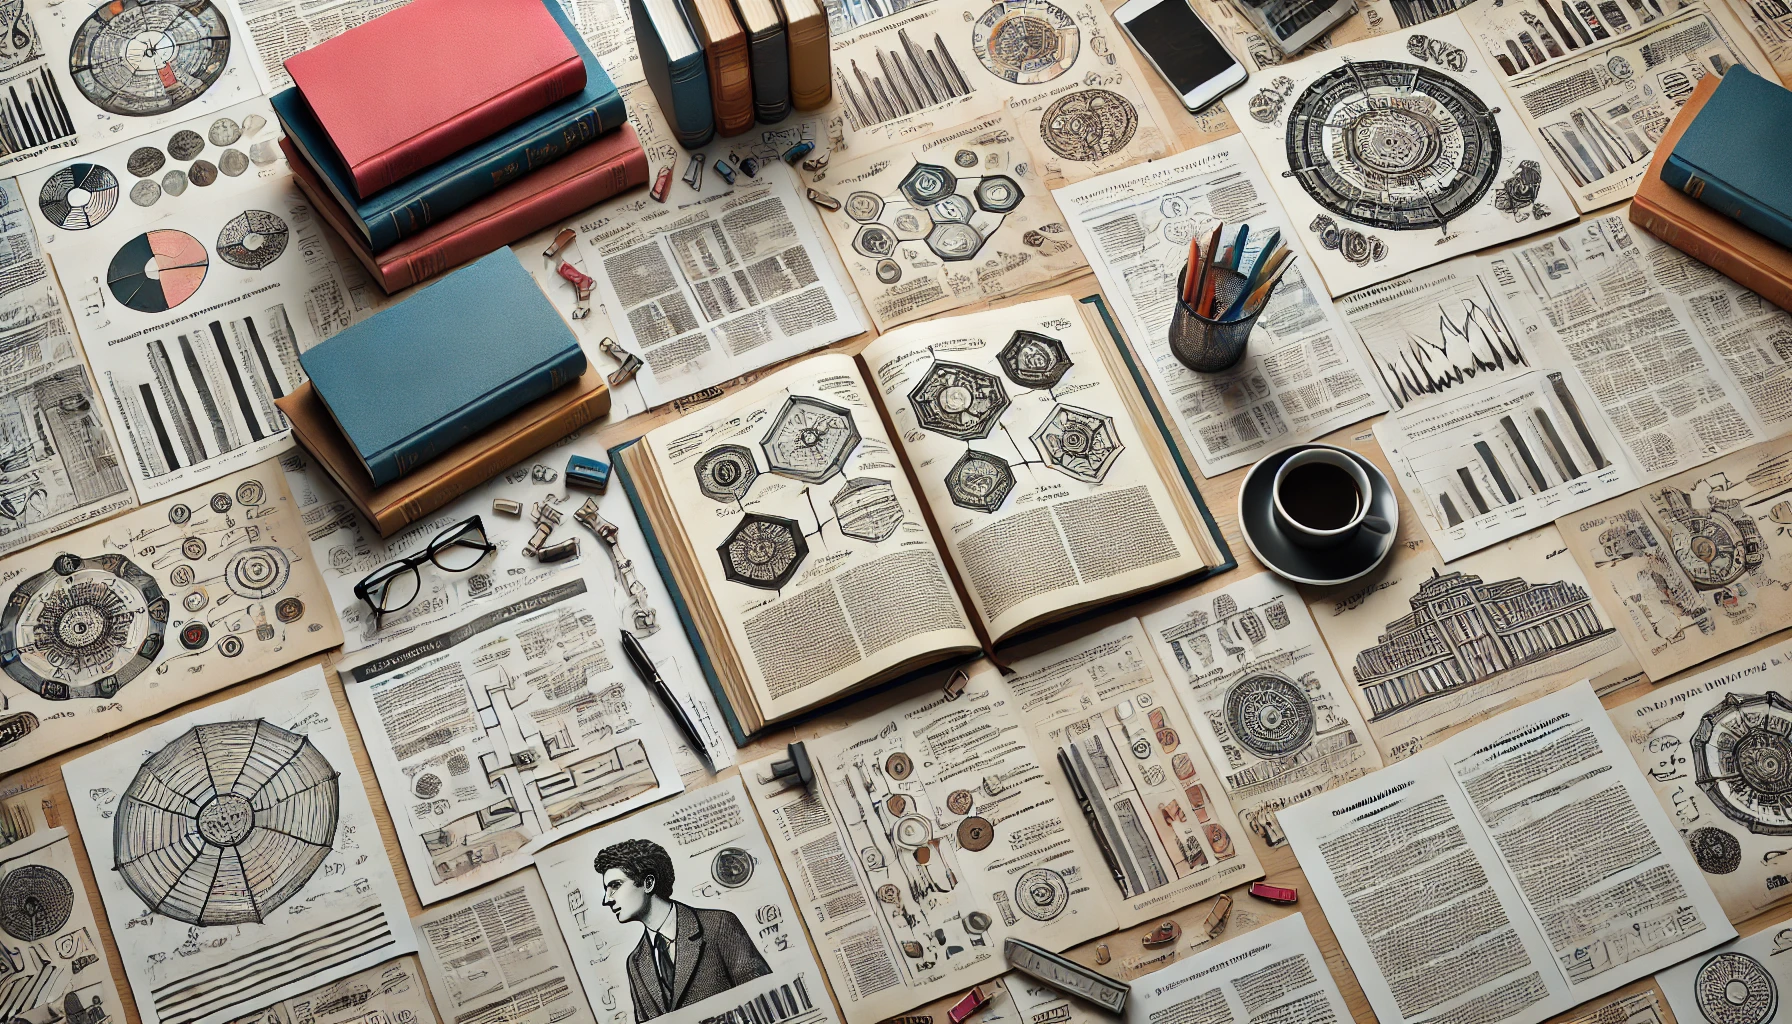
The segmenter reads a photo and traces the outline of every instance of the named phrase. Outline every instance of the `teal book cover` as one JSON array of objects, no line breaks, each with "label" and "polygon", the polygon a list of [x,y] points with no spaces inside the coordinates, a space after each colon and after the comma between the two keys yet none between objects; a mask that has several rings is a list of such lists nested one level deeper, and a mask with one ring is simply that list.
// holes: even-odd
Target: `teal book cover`
[{"label": "teal book cover", "polygon": [[705,144],[714,136],[713,106],[705,54],[682,3],[670,4],[677,10],[678,24],[667,27],[676,37],[676,44],[694,43],[696,49],[674,59],[644,0],[628,0],[643,73],[678,143],[689,150]]},{"label": "teal book cover", "polygon": [[1728,71],[1664,163],[1661,180],[1696,201],[1785,246],[1792,247],[1792,92],[1738,65]]},{"label": "teal book cover", "polygon": [[370,248],[376,253],[420,232],[506,184],[618,128],[627,121],[623,97],[557,1],[542,0],[586,65],[586,87],[576,94],[443,161],[363,200],[351,188],[352,176],[295,86],[269,97],[286,134],[307,159],[362,232]]},{"label": "teal book cover", "polygon": [[364,462],[376,487],[394,481],[456,444],[581,376],[587,361],[573,333],[510,248],[502,248],[301,354],[300,363],[342,432]]}]

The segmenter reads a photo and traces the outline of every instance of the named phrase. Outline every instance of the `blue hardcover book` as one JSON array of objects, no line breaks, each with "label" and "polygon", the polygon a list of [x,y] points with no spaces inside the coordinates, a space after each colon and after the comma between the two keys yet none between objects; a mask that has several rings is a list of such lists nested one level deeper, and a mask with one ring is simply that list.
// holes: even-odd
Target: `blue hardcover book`
[{"label": "blue hardcover book", "polygon": [[1792,249],[1792,92],[1739,66],[1731,67],[1662,165],[1661,180],[1698,202]]},{"label": "blue hardcover book", "polygon": [[317,393],[379,487],[392,482],[446,450],[584,374],[587,360],[569,328],[509,247],[502,248],[301,354],[299,360]]},{"label": "blue hardcover book", "polygon": [[295,86],[269,97],[289,139],[307,159],[375,252],[381,251],[443,219],[514,180],[623,125],[628,117],[622,96],[556,0],[542,0],[586,65],[586,87],[579,93],[364,200],[357,198],[349,171]]},{"label": "blue hardcover book", "polygon": [[715,131],[711,91],[705,52],[693,27],[688,12],[679,0],[628,0],[643,72],[677,142],[689,150],[708,143]]}]

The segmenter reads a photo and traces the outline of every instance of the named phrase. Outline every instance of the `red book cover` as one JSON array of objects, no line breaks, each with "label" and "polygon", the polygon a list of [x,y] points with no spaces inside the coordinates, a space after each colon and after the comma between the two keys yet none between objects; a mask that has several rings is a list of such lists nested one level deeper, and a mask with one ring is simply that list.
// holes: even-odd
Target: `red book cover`
[{"label": "red book cover", "polygon": [[351,172],[359,198],[365,198],[585,88],[586,68],[574,47],[541,0],[417,0],[285,60],[290,76]]},{"label": "red book cover", "polygon": [[646,156],[632,125],[625,126],[503,187],[422,232],[378,253],[372,252],[315,172],[285,137],[279,141],[296,180],[317,211],[356,255],[388,294],[416,284],[571,217],[626,190],[646,184],[649,172]]}]

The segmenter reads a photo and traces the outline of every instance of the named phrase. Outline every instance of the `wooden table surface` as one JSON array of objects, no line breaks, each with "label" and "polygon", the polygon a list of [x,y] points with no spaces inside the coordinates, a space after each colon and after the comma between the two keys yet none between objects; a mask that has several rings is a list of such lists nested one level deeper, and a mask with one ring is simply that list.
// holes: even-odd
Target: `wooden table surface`
[{"label": "wooden table surface", "polygon": [[[81,838],[77,832],[60,769],[63,763],[198,707],[233,697],[316,662],[328,666],[339,652],[311,656],[272,674],[230,687],[112,735],[55,756],[0,780],[0,797],[38,786],[49,821],[69,829],[129,1024],[140,1022]],[[1290,848],[1270,849],[1255,835],[1250,837],[1271,883],[1297,887],[1302,895],[1297,906],[1283,909],[1246,895],[1244,884],[1229,892],[1235,902],[1229,925],[1213,942],[1223,942],[1296,911],[1303,914],[1357,1022],[1368,1024],[1376,1019]],[[1200,489],[1239,565],[1235,570],[1169,594],[1123,606],[1048,639],[1017,648],[1016,655],[1029,654],[1263,571],[1237,529],[1236,494],[1246,468],[1201,481]],[[1080,962],[1096,966],[1103,945],[1112,962],[1098,969],[1117,977],[1133,977],[1161,967],[1196,948],[1212,899],[1168,915],[1184,928],[1178,949],[1153,951],[1151,961],[1129,976],[1120,964],[1146,955],[1139,941],[1155,921],[1084,944],[1067,954]],[[408,908],[414,914],[421,911],[386,808],[339,679],[330,671],[331,686],[360,772]],[[1236,131],[1235,126],[1220,106],[1192,116],[1148,66],[1145,72],[1184,150]],[[595,443],[580,444],[578,451],[593,454],[677,417],[674,408],[667,407],[620,422],[600,425]],[[1366,420],[1317,440],[1358,451],[1392,474]],[[1092,273],[1085,271],[1075,279],[1046,290],[989,304],[999,307],[1056,293],[1083,297],[1100,290]],[[749,762],[779,751],[802,731],[800,727],[772,732],[736,754],[738,762]],[[1778,926],[1792,917],[1792,902],[1737,925],[1743,935]],[[1417,537],[1423,531],[1404,494],[1400,493],[1400,541]],[[1603,698],[1608,709],[1648,693],[1652,684],[1641,681]],[[1791,638],[1792,626],[1717,659],[1728,660]],[[1556,1019],[1561,1021],[1616,997],[1657,987],[1647,978]],[[1333,33],[1339,42],[1366,36],[1360,13]],[[514,246],[525,260],[539,259],[540,239],[553,236],[552,229]],[[855,353],[875,336],[869,332],[832,347]],[[699,774],[685,777],[687,788],[708,785],[715,777]],[[1328,596],[1325,588],[1301,587],[1308,602]],[[606,561],[586,559],[585,572],[609,572]],[[618,509],[619,487],[605,501],[606,511]],[[1375,582],[1372,576],[1337,591],[1353,591]],[[1190,0],[1199,11],[1226,0]],[[1671,682],[1707,666],[1700,666],[1656,682]],[[701,404],[687,400],[676,404],[687,411]],[[1663,999],[1663,1019],[1674,1020]],[[1196,465],[1185,448],[1183,453],[1192,471]],[[1111,11],[1123,0],[1105,0]]]}]

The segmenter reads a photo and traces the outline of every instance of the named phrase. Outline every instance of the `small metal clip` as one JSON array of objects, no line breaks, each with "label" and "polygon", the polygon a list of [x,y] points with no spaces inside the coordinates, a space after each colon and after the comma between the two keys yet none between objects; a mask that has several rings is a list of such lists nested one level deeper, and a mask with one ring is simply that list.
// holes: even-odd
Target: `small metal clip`
[{"label": "small metal clip", "polygon": [[619,528],[601,515],[595,498],[588,498],[574,514],[575,520],[590,530],[599,538],[612,562],[617,581],[629,597],[635,629],[643,636],[650,636],[658,630],[657,613],[648,600],[646,587],[635,574],[633,561],[620,553]]},{"label": "small metal clip", "polygon": [[582,293],[581,298],[587,298],[591,287],[595,280],[567,262],[563,261],[558,265],[556,273],[566,280]]},{"label": "small metal clip", "polygon": [[782,785],[777,788],[779,792],[799,785],[806,789],[812,787],[814,780],[813,767],[803,742],[796,742],[787,745],[787,757],[773,762],[770,766],[771,774],[770,779],[761,779],[762,783],[775,783],[782,779]]},{"label": "small metal clip", "polygon": [[541,548],[537,556],[539,561],[543,563],[551,563],[578,557],[579,553],[579,542],[577,537],[571,537],[557,543]]},{"label": "small metal clip", "polygon": [[841,209],[841,205],[839,201],[825,193],[810,187],[807,191],[807,198],[816,205],[831,211],[837,211]]},{"label": "small metal clip", "polygon": [[1233,899],[1227,894],[1222,893],[1216,899],[1213,906],[1205,919],[1203,927],[1207,936],[1213,938],[1220,934],[1226,927],[1233,905]]},{"label": "small metal clip", "polygon": [[555,237],[543,252],[543,256],[551,259],[556,257],[576,240],[576,232],[571,228],[563,228]]},{"label": "small metal clip", "polygon": [[612,388],[620,386],[636,376],[640,368],[644,365],[642,359],[637,355],[628,351],[612,338],[606,336],[598,342],[599,349],[619,362],[619,367],[608,375],[607,380]]},{"label": "small metal clip", "polygon": [[493,513],[515,517],[521,517],[523,510],[523,506],[521,502],[509,498],[495,497],[492,502]]},{"label": "small metal clip", "polygon": [[571,455],[564,471],[567,485],[595,491],[601,494],[605,492],[611,475],[611,466],[607,463],[584,456]]},{"label": "small metal clip", "polygon": [[673,166],[669,163],[659,170],[650,191],[650,197],[657,202],[664,203],[669,193],[673,176]]},{"label": "small metal clip", "polygon": [[944,698],[948,701],[954,701],[960,698],[968,687],[969,679],[968,673],[961,669],[957,669],[949,677],[943,687]]},{"label": "small metal clip", "polygon": [[783,161],[789,165],[796,166],[796,164],[815,149],[813,141],[802,140],[785,150],[782,155]]},{"label": "small metal clip", "polygon": [[736,175],[735,170],[725,159],[717,159],[714,164],[714,169],[723,179],[727,184],[732,185],[736,182]]},{"label": "small metal clip", "polygon": [[705,154],[700,152],[693,154],[683,177],[684,182],[695,191],[701,191],[704,166]]}]

